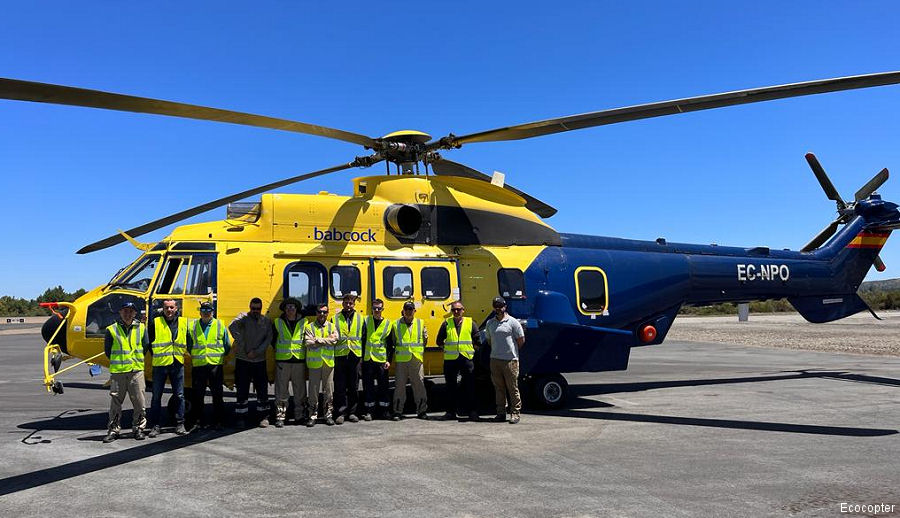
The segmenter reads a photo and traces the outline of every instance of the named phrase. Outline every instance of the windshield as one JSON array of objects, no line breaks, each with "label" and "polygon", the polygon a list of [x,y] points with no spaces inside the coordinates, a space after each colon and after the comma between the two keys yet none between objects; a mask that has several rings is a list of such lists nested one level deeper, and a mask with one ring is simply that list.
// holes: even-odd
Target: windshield
[{"label": "windshield", "polygon": [[137,261],[113,282],[108,285],[111,287],[121,287],[144,292],[148,290],[157,270],[157,267],[161,254],[147,254]]}]

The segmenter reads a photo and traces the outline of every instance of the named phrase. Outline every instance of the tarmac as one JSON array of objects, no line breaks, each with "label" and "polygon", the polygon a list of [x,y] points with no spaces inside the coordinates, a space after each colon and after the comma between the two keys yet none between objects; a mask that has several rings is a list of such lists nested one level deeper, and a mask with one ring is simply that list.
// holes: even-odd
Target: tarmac
[{"label": "tarmac", "polygon": [[0,335],[0,512],[4,516],[195,516],[200,515],[397,516],[900,516],[900,358],[854,355],[695,342],[673,342],[633,350],[629,371],[567,375],[572,393],[566,410],[525,412],[521,424],[492,423],[488,412],[479,423],[410,419],[307,428],[298,426],[196,433],[182,438],[169,433],[140,442],[127,438],[103,445],[109,394],[100,385],[107,377],[90,378],[85,367],[64,378],[65,394],[49,396],[41,385],[40,336],[33,333]]}]

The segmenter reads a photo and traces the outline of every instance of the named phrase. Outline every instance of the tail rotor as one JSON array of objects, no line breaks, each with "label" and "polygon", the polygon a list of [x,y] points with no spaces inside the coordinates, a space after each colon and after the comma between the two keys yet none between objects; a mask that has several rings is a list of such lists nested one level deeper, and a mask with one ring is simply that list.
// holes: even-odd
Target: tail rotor
[{"label": "tail rotor", "polygon": [[[835,234],[839,226],[848,222],[853,218],[856,203],[866,199],[885,183],[889,176],[889,171],[885,167],[854,194],[854,200],[849,203],[845,202],[836,189],[818,160],[814,154],[810,152],[804,156],[820,184],[828,199],[835,201],[838,215],[836,219],[830,223],[800,250],[806,252],[818,248]],[[873,263],[878,271],[885,271],[885,266],[880,257],[876,256]]]}]

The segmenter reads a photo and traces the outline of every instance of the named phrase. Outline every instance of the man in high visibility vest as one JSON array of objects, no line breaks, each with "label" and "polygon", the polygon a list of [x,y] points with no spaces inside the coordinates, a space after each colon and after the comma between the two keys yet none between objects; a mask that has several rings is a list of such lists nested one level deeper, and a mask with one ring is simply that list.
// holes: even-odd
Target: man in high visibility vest
[{"label": "man in high visibility vest", "polygon": [[225,408],[223,396],[224,372],[224,358],[230,351],[230,338],[224,323],[213,316],[213,305],[208,302],[202,302],[199,308],[200,318],[192,321],[189,326],[188,345],[192,362],[192,405],[190,421],[201,429],[208,428],[205,418],[204,405],[206,388],[209,387],[213,401],[213,425],[216,430],[222,430],[225,422]]},{"label": "man in high visibility vest", "polygon": [[335,346],[338,340],[338,334],[332,322],[328,320],[329,307],[324,303],[317,306],[315,319],[307,324],[304,337],[304,346],[306,350],[306,363],[309,370],[308,406],[310,414],[306,421],[306,426],[310,427],[314,425],[319,414],[318,395],[321,389],[323,396],[322,414],[326,424],[330,426],[335,424],[332,415],[334,352]]},{"label": "man in high visibility vest", "polygon": [[333,322],[339,336],[335,349],[335,368],[334,379],[335,391],[334,400],[336,424],[341,425],[346,420],[354,423],[360,421],[357,414],[360,364],[362,353],[362,331],[364,318],[362,314],[355,310],[356,294],[348,294],[343,296],[342,311],[334,315]]},{"label": "man in high visibility vest", "polygon": [[[456,301],[451,304],[452,317],[445,320],[440,327],[436,340],[437,345],[443,347],[444,353],[444,362],[443,367],[447,391],[448,407],[443,419],[447,420],[456,419],[458,414],[463,416],[468,415],[468,419],[472,421],[478,421],[477,404],[475,395],[474,362],[474,353],[480,346],[480,333],[472,318],[464,316],[465,308],[461,301]],[[462,390],[460,395],[457,390],[457,379],[460,375],[462,379]]]},{"label": "man in high visibility vest", "polygon": [[174,299],[163,300],[162,315],[154,318],[149,328],[152,356],[152,376],[153,380],[150,419],[152,427],[148,437],[154,438],[161,433],[161,401],[167,378],[172,388],[172,397],[176,399],[176,434],[183,435],[188,433],[184,425],[185,413],[184,390],[184,358],[187,346],[188,323],[186,318],[178,316],[178,306]]},{"label": "man in high visibility vest", "polygon": [[393,358],[394,346],[394,322],[383,317],[384,303],[383,299],[375,299],[372,305],[372,315],[366,318],[363,324],[362,331],[363,360],[362,364],[363,384],[365,399],[365,412],[363,417],[364,421],[371,421],[376,414],[376,400],[382,417],[386,419],[390,418],[390,395],[388,389],[389,369]]},{"label": "man in high visibility vest", "polygon": [[144,440],[143,431],[146,425],[144,390],[144,353],[150,347],[145,327],[141,322],[135,320],[136,308],[134,302],[126,302],[121,305],[119,312],[119,320],[106,328],[104,340],[104,352],[109,359],[110,381],[110,405],[107,435],[103,439],[103,443],[110,443],[118,438],[120,431],[120,422],[122,411],[122,404],[127,393],[133,406],[133,420],[132,425],[135,439]]},{"label": "man in high visibility vest", "polygon": [[273,340],[275,349],[276,371],[275,391],[276,407],[276,416],[275,427],[280,429],[284,426],[290,393],[289,389],[293,389],[294,413],[295,422],[300,422],[304,414],[307,404],[306,371],[306,351],[303,345],[306,321],[298,313],[301,303],[294,298],[286,298],[280,306],[283,312],[274,322]]},{"label": "man in high visibility vest", "polygon": [[394,406],[392,420],[397,421],[401,420],[406,399],[406,385],[408,380],[411,384],[416,407],[417,416],[421,419],[428,419],[427,413],[427,395],[424,383],[424,370],[423,366],[424,350],[427,343],[427,330],[422,320],[415,317],[416,307],[412,301],[408,301],[403,304],[402,317],[395,323],[396,341],[394,355],[395,377]]}]

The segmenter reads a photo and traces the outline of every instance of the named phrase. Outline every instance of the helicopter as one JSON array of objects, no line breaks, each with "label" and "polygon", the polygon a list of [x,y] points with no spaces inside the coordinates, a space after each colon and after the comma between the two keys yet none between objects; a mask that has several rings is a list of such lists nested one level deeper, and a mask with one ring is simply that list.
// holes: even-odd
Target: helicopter
[{"label": "helicopter", "polygon": [[[71,303],[46,303],[53,314],[44,326],[44,385],[51,394],[64,391],[58,376],[80,364],[108,365],[102,346],[104,329],[116,320],[121,303],[132,301],[145,317],[156,314],[164,300],[176,299],[184,316],[196,319],[200,302],[212,302],[218,318],[228,323],[257,295],[267,303],[269,317],[276,317],[279,303],[290,296],[300,301],[306,313],[323,301],[336,310],[345,294],[358,296],[357,309],[365,313],[376,298],[385,299],[385,315],[399,315],[402,304],[413,300],[432,337],[448,314],[451,301],[464,300],[477,320],[486,320],[491,301],[497,294],[507,299],[509,312],[525,325],[528,345],[522,350],[520,372],[532,400],[551,409],[565,404],[568,386],[564,373],[626,370],[631,348],[662,343],[682,306],[786,298],[808,322],[828,322],[870,309],[856,292],[870,268],[885,269],[878,255],[892,231],[900,226],[899,205],[881,199],[876,191],[889,177],[887,168],[880,171],[845,202],[813,153],[805,157],[827,197],[836,203],[837,217],[799,250],[688,244],[562,233],[543,222],[558,209],[506,183],[503,174],[489,175],[442,156],[469,144],[525,139],[642,119],[786,98],[900,83],[898,71],[756,88],[611,109],[503,127],[460,136],[451,133],[436,139],[418,130],[400,130],[378,138],[309,123],[148,98],[14,79],[0,79],[0,98],[178,117],[268,128],[340,140],[365,148],[367,153],[334,166],[238,192],[109,236],[77,251],[83,255],[128,241],[141,254],[109,280]],[[269,193],[283,187],[334,172],[383,164],[385,173],[354,178],[352,195]],[[179,226],[157,243],[139,243],[139,236],[223,206],[227,209],[223,220]],[[424,365],[426,376],[442,374],[442,353],[438,347],[427,347]],[[226,361],[226,384],[231,381],[234,359]],[[60,370],[61,362],[72,357],[81,361]],[[259,195],[259,201],[241,201]]]}]

